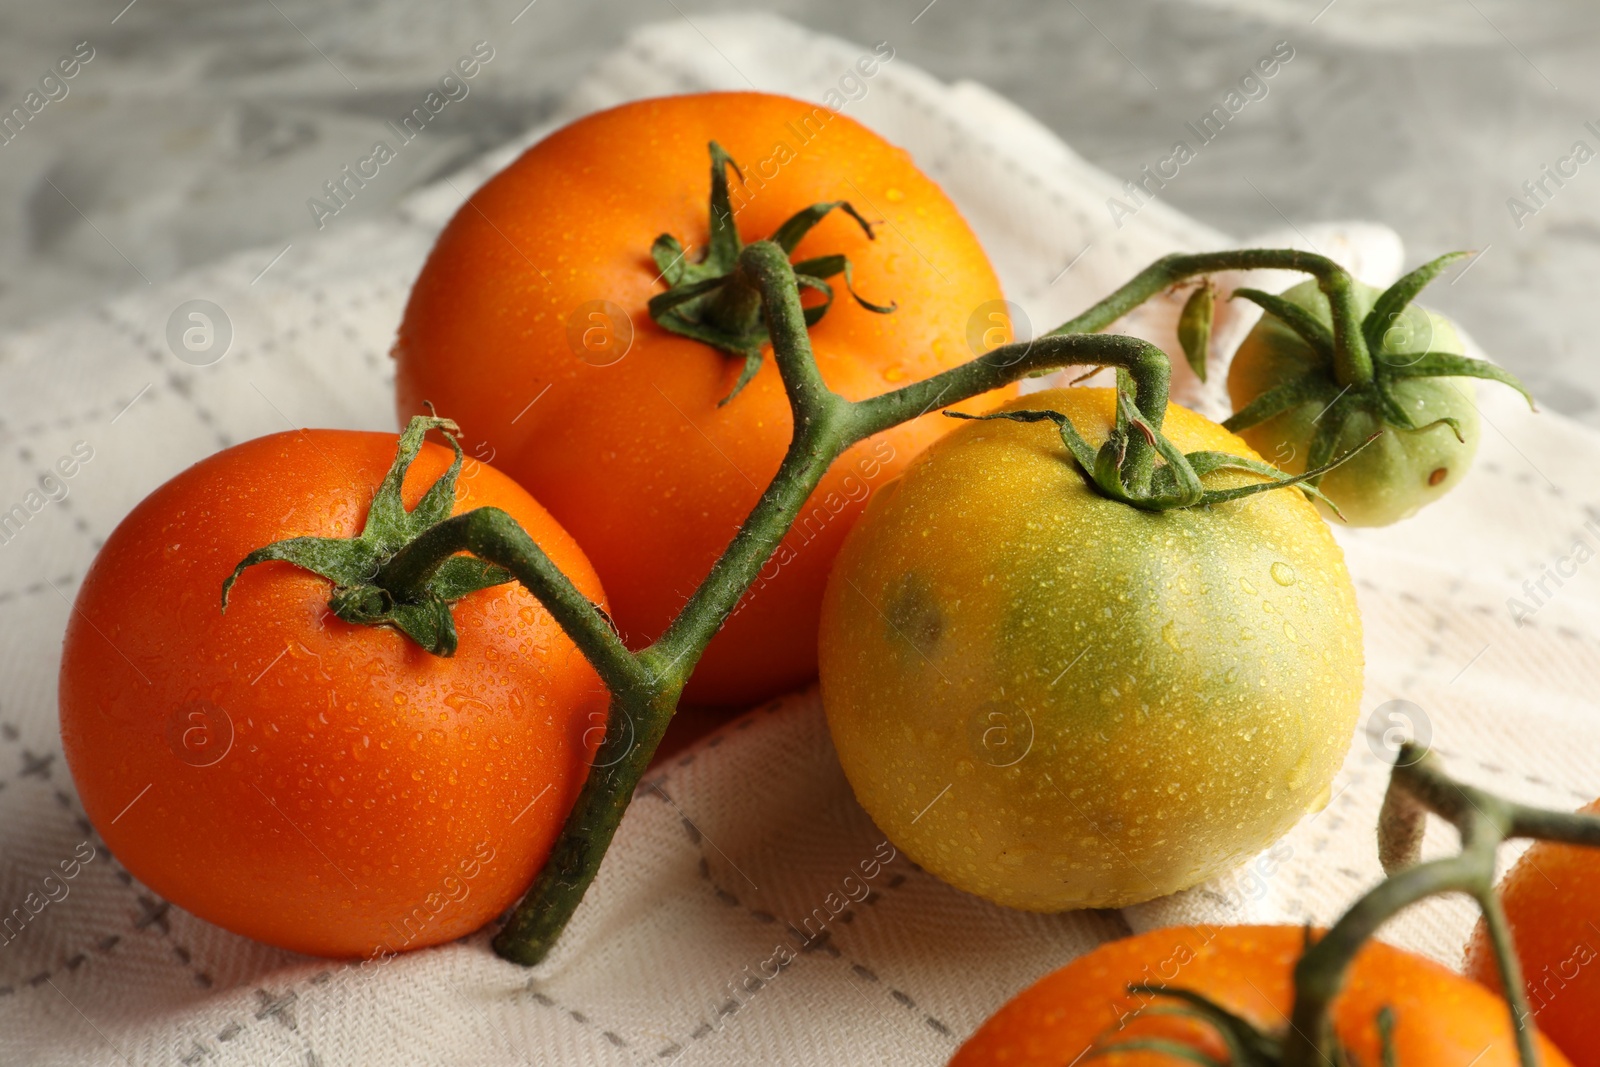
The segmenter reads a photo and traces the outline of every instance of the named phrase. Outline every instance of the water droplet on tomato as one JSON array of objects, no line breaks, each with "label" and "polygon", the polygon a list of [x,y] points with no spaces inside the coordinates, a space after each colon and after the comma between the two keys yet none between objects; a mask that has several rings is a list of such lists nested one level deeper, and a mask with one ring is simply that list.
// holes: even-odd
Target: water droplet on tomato
[{"label": "water droplet on tomato", "polygon": [[1312,761],[1312,754],[1311,749],[1307,748],[1301,754],[1295,765],[1291,770],[1286,783],[1287,788],[1292,791],[1297,790],[1305,783],[1310,773]]},{"label": "water droplet on tomato", "polygon": [[1271,565],[1270,573],[1274,581],[1280,586],[1287,587],[1294,585],[1297,577],[1292,566],[1284,562],[1276,562]]},{"label": "water droplet on tomato", "polygon": [[1177,639],[1177,631],[1176,620],[1166,622],[1162,628],[1161,633],[1163,641],[1176,652],[1182,652],[1183,650]]}]

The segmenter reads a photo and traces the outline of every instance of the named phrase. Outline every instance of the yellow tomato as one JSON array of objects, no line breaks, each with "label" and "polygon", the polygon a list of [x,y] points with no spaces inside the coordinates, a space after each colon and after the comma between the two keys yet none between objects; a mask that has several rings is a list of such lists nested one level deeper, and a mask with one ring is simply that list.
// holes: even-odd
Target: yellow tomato
[{"label": "yellow tomato", "polygon": [[[1362,685],[1362,643],[1355,596],[1339,549],[1312,504],[1294,488],[1211,506],[1150,513],[1105,498],[1092,488],[1049,423],[972,422],[928,448],[898,481],[880,490],[847,540],[827,588],[820,642],[822,695],[839,758],[860,802],[899,848],[949,883],[1007,906],[1041,911],[1126,905],[1192,886],[1273,842],[1305,813],[1322,806],[1353,732]],[[1092,445],[1105,440],[1113,415],[1112,391],[1074,387],[1026,396],[999,409],[1052,409],[1066,414]],[[1182,451],[1218,450],[1258,459],[1241,440],[1197,414],[1171,406],[1164,432]],[[1255,474],[1209,474],[1211,488],[1259,480]]]}]

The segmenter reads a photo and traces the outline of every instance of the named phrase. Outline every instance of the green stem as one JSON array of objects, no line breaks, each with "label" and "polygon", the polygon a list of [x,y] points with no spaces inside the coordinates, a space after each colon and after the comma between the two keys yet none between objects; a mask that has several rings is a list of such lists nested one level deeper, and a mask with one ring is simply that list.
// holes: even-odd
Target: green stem
[{"label": "green stem", "polygon": [[[1524,1064],[1530,1065],[1538,1063],[1532,1023],[1532,1011],[1527,999],[1521,966],[1503,904],[1491,885],[1482,888],[1475,896],[1483,913],[1501,978],[1502,986],[1510,1006],[1520,1060]],[[1490,866],[1491,881],[1493,865],[1491,857]]]},{"label": "green stem", "polygon": [[1511,824],[1508,836],[1535,839],[1591,847],[1600,847],[1600,820],[1593,816],[1574,812],[1553,811],[1530,808],[1520,805],[1511,805]]},{"label": "green stem", "polygon": [[[621,711],[631,718],[625,730],[607,730],[607,745],[624,733],[633,738],[625,759],[590,777],[567,820],[555,852],[494,943],[501,956],[529,965],[543,960],[580,901],[672,715],[676,699],[707,644],[754,581],[835,458],[857,441],[931,410],[990,391],[1035,371],[1083,362],[1125,367],[1134,376],[1139,406],[1157,426],[1167,403],[1167,358],[1159,348],[1136,338],[1108,335],[1054,337],[993,352],[949,373],[867,401],[851,404],[827,387],[814,360],[793,269],[780,245],[760,240],[742,250],[737,271],[761,295],[776,361],[789,398],[795,428],[790,445],[776,475],[713,568],[668,629],[655,643],[632,658],[649,676],[628,698],[613,701],[613,721]],[[585,638],[578,643],[599,669],[596,653],[610,657],[610,647]],[[1148,443],[1136,433],[1129,442],[1130,455]]]},{"label": "green stem", "polygon": [[[1162,349],[1134,337],[1094,333],[1179,280],[1215,270],[1274,268],[1306,271],[1336,287],[1343,270],[1323,257],[1292,251],[1253,250],[1165,258],[1077,319],[1037,341],[1004,346],[966,364],[883,395],[852,403],[827,388],[813,356],[794,270],[781,243],[757,240],[740,251],[722,299],[737,303],[714,314],[748,315],[750,295],[757,295],[793,416],[794,430],[780,468],[705,579],[664,634],[648,648],[629,657],[599,614],[569,601],[572,595],[522,545],[504,558],[485,556],[512,569],[558,616],[613,691],[612,716],[600,758],[568,818],[550,860],[494,942],[501,956],[529,965],[544,959],[581,899],[673,713],[678,695],[706,646],[749,589],[833,461],[854,443],[917,417],[1041,372],[1073,365],[1115,366],[1132,378],[1137,406],[1158,432],[1168,403],[1170,364]],[[1147,482],[1156,452],[1145,436],[1134,431],[1127,442],[1127,470]],[[441,535],[434,554],[454,543]],[[1360,342],[1359,324],[1345,335]],[[1336,303],[1335,318],[1349,311]]]},{"label": "green stem", "polygon": [[464,551],[506,568],[540,601],[589,660],[611,692],[632,692],[646,683],[647,675],[599,610],[577,588],[509,514],[497,508],[484,507],[449,518],[429,528],[396,553],[378,571],[374,583],[402,601],[419,593],[449,557]]},{"label": "green stem", "polygon": [[492,943],[498,956],[528,967],[541,962],[559,938],[596,875],[637,787],[647,769],[675,709],[681,686],[646,687],[629,694],[613,693],[605,735],[579,795],[544,866]]},{"label": "green stem", "polygon": [[[1496,958],[1522,1067],[1538,1067],[1532,1016],[1508,922],[1494,886],[1496,848],[1508,838],[1526,836],[1600,846],[1600,817],[1529,808],[1450,778],[1430,751],[1406,744],[1392,773],[1379,819],[1379,854],[1388,878],[1357,901],[1299,961],[1295,970],[1296,997],[1284,1046],[1283,1067],[1321,1067],[1336,1060],[1330,1008],[1344,985],[1350,963],[1383,923],[1403,909],[1427,897],[1453,891],[1471,895],[1481,906]],[[1452,823],[1461,835],[1462,851],[1454,857],[1418,863],[1429,811]]]},{"label": "green stem", "polygon": [[[1134,385],[1134,401],[1153,429],[1160,432],[1169,399],[1170,361],[1162,349],[1135,336],[1086,334],[1051,334],[1030,342],[1019,342],[996,348],[978,359],[899,389],[852,405],[849,415],[853,440],[869,436],[934,410],[944,408],[1040,372],[1072,365],[1114,366],[1127,372]],[[1148,485],[1155,464],[1156,450],[1152,442],[1136,431],[1128,436],[1123,469],[1127,484],[1141,488]]]},{"label": "green stem", "polygon": [[1164,290],[1195,277],[1223,271],[1266,269],[1289,270],[1313,275],[1330,302],[1335,342],[1335,369],[1340,385],[1360,386],[1373,381],[1372,361],[1361,327],[1361,317],[1355,309],[1353,279],[1339,264],[1319,254],[1287,249],[1248,249],[1188,254],[1173,254],[1156,261],[1099,303],[1053,330],[1051,334],[1090,333],[1103,330]]},{"label": "green stem", "polygon": [[[983,394],[1040,371],[1078,364],[1096,364],[1127,369],[1135,382],[1135,400],[1153,427],[1159,431],[1168,401],[1170,361],[1160,348],[1141,339],[1120,335],[1053,336],[1001,347],[966,364],[886,394],[852,403],[827,387],[814,360],[792,266],[780,245],[760,240],[742,250],[737,271],[762,298],[776,361],[788,395],[794,424],[792,441],[777,474],[699,589],[650,651],[660,660],[673,665],[673,677],[686,680],[702,650],[771,555],[834,459],[856,442],[930,412]],[[1140,434],[1129,439],[1130,464],[1143,451],[1153,464],[1154,450]]]},{"label": "green stem", "polygon": [[1455,891],[1476,895],[1492,889],[1493,844],[1486,851],[1489,869],[1485,874],[1482,854],[1466,854],[1416,865],[1385,880],[1359,900],[1299,960],[1294,970],[1296,994],[1284,1046],[1283,1067],[1322,1067],[1336,1062],[1330,1007],[1343,987],[1350,964],[1383,923],[1402,909],[1430,896]]},{"label": "green stem", "polygon": [[794,427],[789,447],[776,475],[706,578],[664,634],[647,650],[679,684],[686,680],[705,647],[757,577],[834,459],[856,440],[846,437],[844,423],[850,404],[827,387],[814,360],[793,269],[780,245],[760,240],[742,250],[737,271],[741,284],[761,295],[777,364],[789,398]]},{"label": "green stem", "polygon": [[1375,380],[1372,359],[1365,340],[1361,318],[1356,311],[1354,281],[1348,273],[1341,270],[1334,274],[1318,278],[1319,286],[1330,303],[1334,340],[1334,367],[1337,380],[1342,387],[1361,388]]},{"label": "green stem", "polygon": [[1103,366],[1127,369],[1134,382],[1136,403],[1154,428],[1161,428],[1169,396],[1170,361],[1162,349],[1141,339],[1124,335],[1084,334],[1051,334],[1030,342],[1019,342],[997,348],[970,362],[881,395],[853,403],[849,416],[851,432],[855,439],[878,433],[932,411],[950,406],[1040,372],[1068,366]]}]

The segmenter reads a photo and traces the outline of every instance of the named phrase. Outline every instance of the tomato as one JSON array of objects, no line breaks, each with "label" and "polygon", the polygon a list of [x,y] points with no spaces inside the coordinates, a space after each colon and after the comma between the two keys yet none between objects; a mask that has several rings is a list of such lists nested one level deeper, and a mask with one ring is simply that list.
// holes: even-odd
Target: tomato
[{"label": "tomato", "polygon": [[[219,614],[221,584],[250,551],[288,536],[353,537],[396,453],[393,434],[311,430],[270,435],[223,451],[180,473],[140,503],[114,531],[84,579],[67,632],[59,682],[64,751],[88,816],[125,867],[158,894],[205,919],[260,941],[319,956],[369,956],[448,941],[480,928],[512,903],[540,868],[583,781],[607,706],[601,682],[543,607],[515,582],[475,592],[454,604],[459,646],[452,658],[430,655],[394,629],[348,624],[328,613],[330,582],[282,561],[246,569]],[[524,490],[495,470],[476,464],[458,486],[455,511],[498,505],[520,522],[587,596],[602,600],[599,580],[574,542]],[[427,443],[404,479],[402,498],[410,508],[450,464],[450,450]]]},{"label": "tomato", "polygon": [[[644,100],[588,116],[547,137],[477,191],[443,231],[413,289],[396,342],[398,408],[403,419],[430,401],[464,428],[470,453],[489,459],[531,491],[583,546],[611,595],[615,621],[635,648],[659,635],[705,576],[776,471],[791,436],[791,414],[773,360],[727,404],[744,362],[656,325],[645,305],[667,286],[649,252],[658,233],[675,234],[696,258],[708,244],[708,142],[718,141],[743,168],[744,183],[732,180],[736,229],[746,241],[770,236],[788,216],[814,203],[847,199],[879,227],[873,241],[842,211],[825,218],[796,249],[796,259],[838,253],[850,257],[855,291],[898,310],[883,316],[840,298],[810,332],[818,364],[829,386],[852,399],[874,395],[971,359],[968,323],[1002,292],[978,241],[949,199],[896,148],[846,116],[788,98],[754,93],[715,93]],[[690,703],[748,704],[813,678],[821,596],[831,561],[869,494],[951,426],[935,413],[860,443],[837,461],[805,506],[792,532],[706,652],[686,692]],[[1003,319],[989,342],[1010,340]]]},{"label": "tomato", "polygon": [[[1549,1036],[1578,1067],[1600,1066],[1600,1031],[1595,1026],[1600,1006],[1600,853],[1591,848],[1548,842],[1535,842],[1511,869],[1499,887],[1523,971],[1526,994],[1539,1029]],[[1480,923],[1466,949],[1466,973],[1497,992],[1502,988],[1498,966],[1484,925]],[[1600,800],[1580,809],[1588,814],[1600,814]]]},{"label": "tomato", "polygon": [[[1282,1034],[1293,1003],[1292,969],[1302,953],[1305,931],[1291,926],[1195,926],[1157,930],[1101,946],[1033,984],[1001,1008],[955,1053],[950,1067],[1058,1067],[1077,1062],[1082,1054],[1134,1039],[1164,1038],[1184,1043],[1223,1063],[1229,1060],[1228,1050],[1209,1027],[1155,1010],[1175,1003],[1148,992],[1129,993],[1129,984],[1168,986],[1197,992],[1269,1034]],[[1507,1004],[1475,984],[1430,961],[1379,942],[1371,942],[1355,957],[1343,992],[1333,1005],[1334,1033],[1354,1064],[1384,1064],[1376,1017],[1386,1005],[1394,1013],[1393,1062],[1408,1067],[1512,1067],[1518,1064]],[[1186,1061],[1152,1051],[1102,1052],[1092,1060],[1124,1067],[1179,1064]],[[1547,1067],[1563,1067],[1566,1059],[1541,1037],[1541,1062]]]},{"label": "tomato", "polygon": [[[1320,807],[1349,744],[1362,686],[1362,642],[1354,593],[1339,550],[1311,503],[1297,489],[1278,489],[1240,501],[1160,512],[1139,511],[1095,492],[1048,424],[971,422],[925,451],[895,485],[880,492],[845,544],[827,589],[821,636],[821,693],[839,758],[860,802],[893,842],[924,867],[956,886],[1008,906],[1040,911],[1126,905],[1192,886],[1274,841],[1305,813]],[[1000,410],[1051,409],[1065,414],[1093,445],[1103,440],[1112,425],[1113,391],[1072,387],[1021,397]],[[1256,458],[1239,439],[1192,412],[1173,406],[1163,431],[1182,451],[1215,450]],[[1212,487],[1260,481],[1257,475],[1220,473]]]},{"label": "tomato", "polygon": [[[1359,404],[1335,437],[1331,459],[1348,453],[1381,429],[1384,433],[1352,458],[1323,476],[1318,485],[1347,523],[1357,526],[1387,525],[1407,517],[1455,487],[1465,475],[1477,450],[1481,426],[1470,377],[1397,378],[1388,385],[1397,403],[1408,412],[1418,431],[1387,426],[1378,412]],[[1230,365],[1227,384],[1235,412],[1265,393],[1319,367],[1333,373],[1298,334],[1277,317],[1266,312],[1245,339]],[[1329,406],[1338,388],[1336,384],[1320,395],[1238,433],[1259,453],[1287,472],[1304,472],[1317,430],[1340,409]],[[1412,303],[1395,320],[1372,355],[1374,361],[1403,369],[1425,352],[1464,355],[1464,345],[1450,320]],[[1282,298],[1307,311],[1331,330],[1330,303],[1313,280],[1284,291]],[[1353,282],[1357,315],[1365,317],[1381,293],[1377,288]],[[1439,420],[1454,420],[1456,428]]]}]

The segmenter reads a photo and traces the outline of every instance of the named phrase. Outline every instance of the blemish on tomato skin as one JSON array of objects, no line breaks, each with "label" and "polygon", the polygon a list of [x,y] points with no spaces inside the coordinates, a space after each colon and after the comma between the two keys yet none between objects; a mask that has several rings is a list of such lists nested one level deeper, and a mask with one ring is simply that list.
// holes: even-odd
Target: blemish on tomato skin
[{"label": "blemish on tomato skin", "polygon": [[1432,471],[1428,477],[1427,482],[1430,487],[1439,485],[1447,478],[1449,473],[1448,468],[1441,467]]}]

